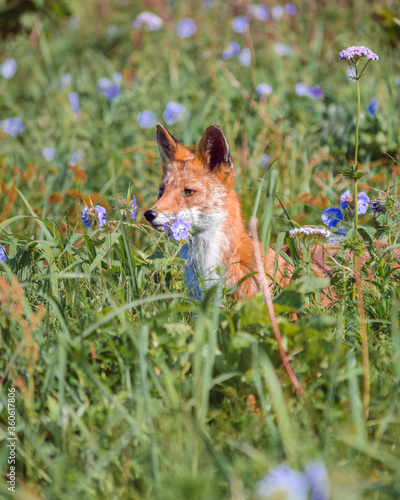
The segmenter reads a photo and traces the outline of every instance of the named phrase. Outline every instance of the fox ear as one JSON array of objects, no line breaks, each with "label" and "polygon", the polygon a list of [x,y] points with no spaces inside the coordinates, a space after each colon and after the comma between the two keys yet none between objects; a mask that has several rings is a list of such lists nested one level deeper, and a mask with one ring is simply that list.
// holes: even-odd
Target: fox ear
[{"label": "fox ear", "polygon": [[193,154],[182,145],[178,140],[173,137],[165,127],[159,123],[157,124],[156,139],[158,148],[161,160],[162,160],[163,170],[168,170],[167,165],[177,160],[187,160],[190,156],[193,157]]},{"label": "fox ear", "polygon": [[216,125],[210,125],[205,131],[199,143],[197,151],[197,155],[204,163],[208,165],[208,167],[212,172],[219,164],[224,172],[228,173],[231,172],[233,168],[233,164],[230,155],[229,146],[221,128]]}]

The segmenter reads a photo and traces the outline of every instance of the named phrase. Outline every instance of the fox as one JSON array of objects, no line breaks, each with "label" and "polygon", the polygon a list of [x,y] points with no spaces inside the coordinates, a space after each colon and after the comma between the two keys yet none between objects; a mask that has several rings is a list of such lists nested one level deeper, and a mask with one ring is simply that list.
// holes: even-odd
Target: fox
[{"label": "fox", "polygon": [[[195,154],[180,142],[162,125],[158,123],[156,127],[156,140],[162,166],[162,178],[156,203],[144,213],[145,219],[156,231],[165,231],[165,224],[174,219],[179,218],[190,223],[194,233],[180,249],[180,256],[187,261],[186,279],[190,292],[199,300],[206,291],[217,284],[221,278],[219,270],[224,269],[224,277],[226,288],[235,288],[235,292],[240,298],[251,297],[261,291],[261,281],[257,271],[253,241],[246,229],[239,196],[234,187],[236,170],[227,140],[221,128],[213,123],[203,133]],[[286,288],[290,280],[291,265],[279,254],[276,281]],[[272,276],[275,262],[275,251],[269,247],[265,264],[266,276]]]}]

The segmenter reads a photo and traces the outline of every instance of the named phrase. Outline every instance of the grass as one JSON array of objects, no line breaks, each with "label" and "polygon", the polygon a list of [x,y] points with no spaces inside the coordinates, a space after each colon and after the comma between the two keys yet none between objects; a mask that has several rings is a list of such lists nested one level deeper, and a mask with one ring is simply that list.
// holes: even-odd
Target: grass
[{"label": "grass", "polygon": [[[11,80],[0,77],[0,118],[21,117],[26,130],[15,138],[4,133],[0,136],[0,239],[9,259],[0,269],[0,410],[0,463],[4,475],[8,473],[7,389],[16,387],[17,493],[10,492],[5,477],[0,483],[0,494],[5,498],[252,499],[255,485],[272,467],[283,463],[301,472],[315,458],[325,462],[331,483],[331,498],[386,500],[400,497],[399,422],[400,343],[398,274],[389,253],[373,244],[374,237],[398,246],[397,177],[399,170],[399,51],[395,25],[382,21],[383,7],[394,8],[389,1],[374,8],[364,1],[311,3],[298,0],[296,16],[284,15],[280,21],[252,21],[247,35],[233,34],[229,19],[246,11],[219,0],[208,10],[199,2],[155,2],[155,9],[166,23],[155,33],[130,28],[137,14],[151,8],[138,2],[69,3],[65,8],[80,19],[75,30],[55,2],[35,2],[37,13],[24,15],[21,31],[3,38],[3,56],[16,58],[19,70]],[[163,123],[162,113],[168,101],[183,103],[191,114],[168,128],[186,145],[195,146],[208,124],[217,123],[224,129],[237,169],[236,185],[247,221],[254,212],[260,218],[260,238],[278,247],[290,244],[299,282],[285,292],[275,289],[275,307],[286,350],[306,394],[299,399],[285,375],[262,296],[235,303],[223,285],[200,301],[190,298],[183,280],[184,264],[174,243],[147,227],[142,214],[156,198],[161,171],[153,128],[140,129],[135,117],[147,108]],[[318,304],[319,283],[310,277],[286,232],[294,225],[321,224],[321,210],[338,203],[338,197],[350,184],[342,174],[354,157],[356,104],[355,87],[346,77],[346,63],[337,61],[339,51],[354,43],[369,46],[381,59],[368,65],[368,76],[363,79],[358,157],[365,174],[358,185],[374,200],[380,192],[390,192],[391,208],[377,218],[370,210],[359,220],[364,247],[372,253],[361,274],[370,368],[369,417],[363,414],[364,372],[357,301],[352,298],[354,279],[340,253],[332,282],[340,298],[330,309]],[[85,203],[100,202],[109,210],[131,185],[138,200],[137,219],[108,232],[82,226],[81,215]],[[232,39],[253,49],[253,65],[243,68],[236,59],[222,61],[221,52]],[[99,78],[122,72],[122,93],[111,102],[95,88]],[[199,29],[189,40],[177,38],[174,25],[182,17],[193,17]],[[300,81],[323,88],[322,100],[295,94],[295,84]],[[75,118],[66,96],[72,91],[79,92],[81,115]],[[272,94],[261,102],[253,89],[263,81],[272,86]],[[292,46],[293,53],[284,58],[276,53],[274,43]],[[379,97],[380,109],[374,117],[365,110],[372,98]],[[55,158],[47,163],[40,150],[54,146]],[[264,152],[271,156],[268,173],[259,163]],[[64,89],[58,82],[68,72],[72,82]],[[83,155],[75,167],[69,163],[75,151]],[[299,321],[292,322],[288,312],[295,311]],[[368,266],[375,278],[366,276]],[[351,231],[351,218],[344,225]]]}]

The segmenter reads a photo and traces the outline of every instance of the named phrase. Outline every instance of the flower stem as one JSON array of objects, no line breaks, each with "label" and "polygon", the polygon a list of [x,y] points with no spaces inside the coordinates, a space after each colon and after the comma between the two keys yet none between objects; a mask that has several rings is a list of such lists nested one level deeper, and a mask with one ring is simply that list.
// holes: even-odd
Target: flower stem
[{"label": "flower stem", "polygon": [[[359,127],[360,105],[361,102],[360,97],[360,80],[357,67],[355,68],[356,74],[357,98],[358,109],[357,107],[356,131],[355,138],[355,150],[354,167],[354,171],[358,170],[357,169],[358,163],[358,149]],[[358,240],[358,180],[354,177],[354,200],[355,220],[354,225],[355,235],[355,239]],[[356,252],[354,252],[353,257],[354,269],[356,269],[357,263],[357,259]],[[356,284],[354,284],[353,293],[353,300],[356,296]]]}]

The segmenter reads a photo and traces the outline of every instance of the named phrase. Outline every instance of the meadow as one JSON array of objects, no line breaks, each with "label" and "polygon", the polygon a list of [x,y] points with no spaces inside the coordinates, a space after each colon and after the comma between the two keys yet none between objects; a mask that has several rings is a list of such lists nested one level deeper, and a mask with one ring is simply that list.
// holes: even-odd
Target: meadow
[{"label": "meadow", "polygon": [[[15,3],[0,0],[0,351],[0,498],[11,499],[156,499],[383,500],[400,498],[400,347],[398,263],[391,253],[399,247],[400,85],[399,4],[393,1],[340,0],[251,3],[245,0],[94,0],[90,2],[43,0]],[[163,123],[180,142],[194,149],[207,125],[218,124],[226,135],[237,170],[236,183],[246,222],[254,215],[258,218],[260,239],[278,250],[289,245],[295,272],[289,289],[273,288],[275,310],[289,360],[305,394],[299,394],[285,373],[262,294],[240,302],[222,283],[200,300],[193,300],[184,281],[185,261],[178,256],[180,244],[147,225],[143,214],[157,198],[162,166],[155,140],[155,122]],[[321,305],[320,292],[327,282],[310,275],[307,238],[300,240],[288,232],[304,225],[329,229],[340,246],[330,278],[336,297],[328,306]],[[353,45],[369,47],[380,59],[371,61],[358,82],[339,52]],[[357,269],[343,257],[348,250],[370,257]],[[10,442],[15,444],[15,467],[10,461]],[[358,187],[357,211],[354,206],[354,178]],[[356,86],[361,89],[359,121]],[[10,490],[10,471],[16,479]]]}]

